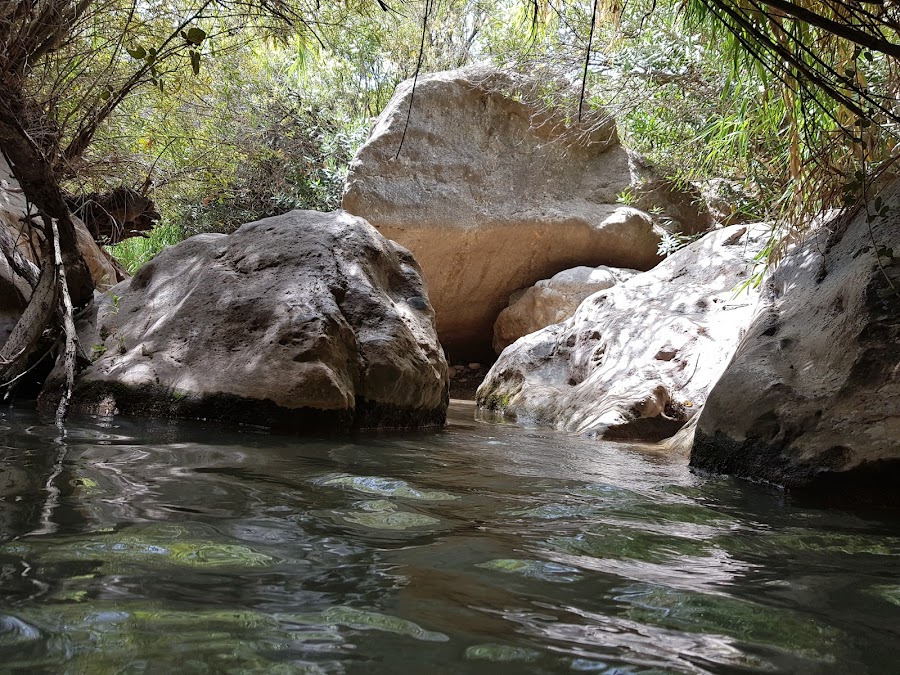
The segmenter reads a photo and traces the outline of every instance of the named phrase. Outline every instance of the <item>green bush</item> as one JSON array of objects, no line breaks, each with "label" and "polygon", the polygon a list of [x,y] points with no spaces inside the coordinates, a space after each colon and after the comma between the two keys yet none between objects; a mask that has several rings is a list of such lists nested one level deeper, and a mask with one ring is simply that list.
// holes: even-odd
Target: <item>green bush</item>
[{"label": "green bush", "polygon": [[130,274],[134,274],[141,266],[156,256],[164,249],[179,242],[184,238],[182,230],[178,225],[170,223],[162,223],[149,232],[149,237],[136,237],[125,240],[113,246],[106,248],[126,269]]}]

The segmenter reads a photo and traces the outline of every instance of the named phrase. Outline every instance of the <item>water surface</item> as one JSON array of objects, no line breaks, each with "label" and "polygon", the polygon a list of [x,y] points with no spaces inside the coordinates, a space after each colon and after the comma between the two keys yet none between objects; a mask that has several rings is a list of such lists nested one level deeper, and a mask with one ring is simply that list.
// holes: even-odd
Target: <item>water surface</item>
[{"label": "water surface", "polygon": [[28,411],[0,410],[0,662],[5,672],[88,673],[654,673],[900,673],[900,525],[889,517],[800,508],[775,489],[692,475],[684,460],[552,432],[473,422],[471,407],[455,405],[446,430],[340,438],[302,439],[183,423],[74,420],[65,433]]}]

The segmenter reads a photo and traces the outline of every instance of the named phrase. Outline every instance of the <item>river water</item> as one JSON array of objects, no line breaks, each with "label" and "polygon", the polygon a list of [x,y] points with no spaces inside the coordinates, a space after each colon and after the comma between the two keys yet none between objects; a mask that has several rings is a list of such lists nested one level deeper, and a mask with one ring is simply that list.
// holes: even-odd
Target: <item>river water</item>
[{"label": "river water", "polygon": [[774,489],[691,474],[685,460],[563,434],[472,422],[472,407],[454,403],[448,427],[439,431],[337,438],[303,439],[181,423],[75,420],[64,433],[31,412],[0,409],[0,671],[31,673],[646,673],[900,673],[900,524],[892,517],[802,508]]}]

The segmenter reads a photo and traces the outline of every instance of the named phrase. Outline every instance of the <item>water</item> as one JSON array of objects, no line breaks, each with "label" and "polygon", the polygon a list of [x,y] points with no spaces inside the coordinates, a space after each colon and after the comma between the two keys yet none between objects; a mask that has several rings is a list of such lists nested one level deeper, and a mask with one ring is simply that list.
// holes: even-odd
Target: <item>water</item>
[{"label": "water", "polygon": [[148,421],[75,422],[63,439],[56,428],[28,412],[0,411],[0,668],[4,672],[91,673],[654,673],[898,673],[900,663],[900,526],[889,518],[800,508],[773,489],[692,475],[683,460],[559,434],[472,422],[472,409],[457,405],[447,430],[312,440]]}]

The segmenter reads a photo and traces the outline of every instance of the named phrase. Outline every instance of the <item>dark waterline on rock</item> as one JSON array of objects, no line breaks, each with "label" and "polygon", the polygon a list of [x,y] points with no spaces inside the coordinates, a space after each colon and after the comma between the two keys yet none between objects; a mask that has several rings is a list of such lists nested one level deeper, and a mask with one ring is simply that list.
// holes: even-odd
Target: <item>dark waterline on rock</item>
[{"label": "dark waterline on rock", "polygon": [[4,672],[353,673],[737,673],[894,673],[900,659],[900,524],[889,518],[797,507],[780,492],[727,479],[695,477],[684,461],[567,435],[471,422],[472,407],[454,403],[446,430],[322,440],[220,430],[200,425],[117,420],[113,424],[76,420],[65,435],[30,412],[0,411],[0,653]]}]

